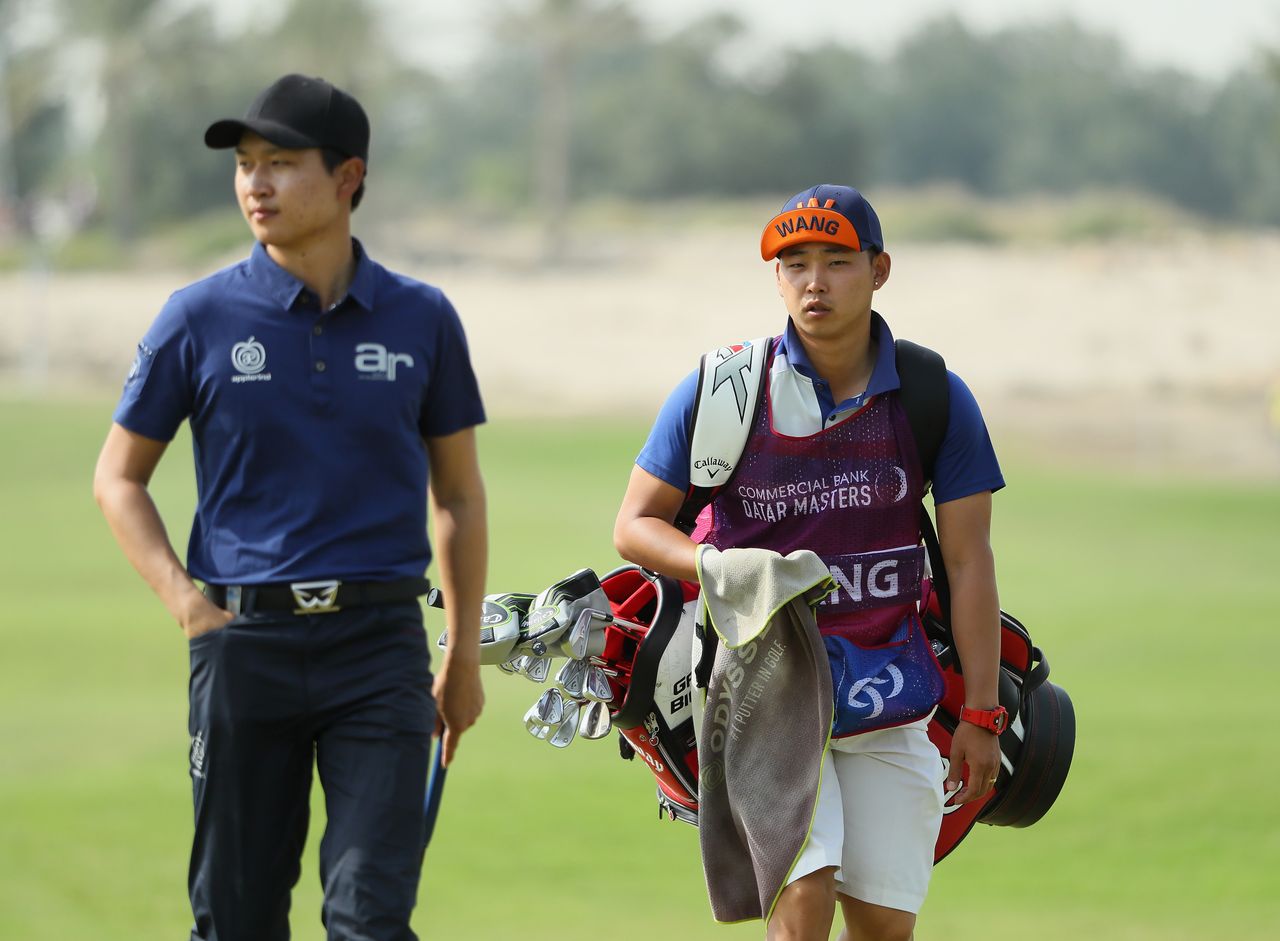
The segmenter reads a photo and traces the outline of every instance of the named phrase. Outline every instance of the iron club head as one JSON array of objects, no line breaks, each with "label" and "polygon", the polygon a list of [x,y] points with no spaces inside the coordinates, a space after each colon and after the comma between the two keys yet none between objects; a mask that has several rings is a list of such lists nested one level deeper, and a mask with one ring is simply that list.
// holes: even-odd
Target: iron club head
[{"label": "iron club head", "polygon": [[606,705],[598,700],[584,704],[579,711],[579,734],[584,738],[590,740],[598,740],[608,735],[612,729],[612,722]]},{"label": "iron club head", "polygon": [[581,699],[583,695],[583,690],[587,668],[587,661],[578,659],[574,659],[566,662],[559,672],[557,681],[567,694],[574,699]]},{"label": "iron club head", "polygon": [[558,748],[568,747],[577,733],[579,706],[577,702],[570,700],[564,704],[562,721],[548,739],[549,743]]},{"label": "iron club head", "polygon": [[606,673],[602,667],[593,664],[587,669],[584,691],[584,695],[587,699],[605,703],[612,701],[613,693]]}]

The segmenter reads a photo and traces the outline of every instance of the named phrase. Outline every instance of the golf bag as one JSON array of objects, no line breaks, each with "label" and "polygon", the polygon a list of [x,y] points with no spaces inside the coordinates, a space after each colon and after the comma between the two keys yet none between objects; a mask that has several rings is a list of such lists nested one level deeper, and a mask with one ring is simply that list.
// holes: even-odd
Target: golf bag
[{"label": "golf bag", "polygon": [[[655,777],[661,814],[697,826],[698,766],[695,699],[705,657],[700,656],[697,586],[626,565],[601,580],[615,619],[606,630],[603,660],[618,706],[612,714],[624,759],[639,754]],[[1026,828],[1041,818],[1055,802],[1069,770],[1074,742],[1074,712],[1066,692],[1048,681],[1049,663],[1020,622],[1002,611],[1000,701],[1009,712],[1009,727],[1000,738],[1002,766],[994,789],[980,800],[946,808],[935,848],[935,864],[951,852],[977,823]],[[941,618],[938,596],[926,582],[925,626],[944,674],[945,692],[927,730],[942,755],[948,755],[964,697],[963,679],[948,631]]]}]

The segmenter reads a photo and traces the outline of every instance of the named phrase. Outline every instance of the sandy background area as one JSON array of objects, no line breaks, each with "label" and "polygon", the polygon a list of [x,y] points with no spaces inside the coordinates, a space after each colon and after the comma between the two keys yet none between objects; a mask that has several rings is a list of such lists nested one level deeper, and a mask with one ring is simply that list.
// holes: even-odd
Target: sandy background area
[{"label": "sandy background area", "polygon": [[[1000,451],[1033,451],[1052,460],[1231,477],[1280,478],[1280,236],[1233,236],[1225,240],[1011,248],[916,243],[893,246],[893,274],[877,301],[897,334],[937,348],[977,393]],[[543,414],[568,417],[622,412],[647,419],[703,350],[724,342],[781,330],[785,314],[774,290],[772,268],[750,254],[756,233],[727,227],[663,241],[655,236],[581,238],[575,255],[553,267],[533,263],[533,252],[499,243],[469,251],[390,256],[370,239],[370,250],[391,267],[443,286],[463,316],[489,408],[494,416]],[[145,273],[0,276],[0,396],[76,395],[116,389],[130,363],[135,344],[170,291],[200,275],[196,270]]]}]

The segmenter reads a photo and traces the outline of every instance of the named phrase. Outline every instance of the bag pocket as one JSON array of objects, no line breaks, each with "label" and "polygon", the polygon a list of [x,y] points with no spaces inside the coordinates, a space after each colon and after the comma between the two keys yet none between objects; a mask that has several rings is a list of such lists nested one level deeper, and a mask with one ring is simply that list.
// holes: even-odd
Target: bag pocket
[{"label": "bag pocket", "polygon": [[943,675],[919,617],[913,614],[903,620],[888,643],[873,647],[864,647],[843,636],[827,635],[824,639],[832,675],[834,702],[832,737],[838,738],[909,723],[925,717],[941,699],[944,691]]}]

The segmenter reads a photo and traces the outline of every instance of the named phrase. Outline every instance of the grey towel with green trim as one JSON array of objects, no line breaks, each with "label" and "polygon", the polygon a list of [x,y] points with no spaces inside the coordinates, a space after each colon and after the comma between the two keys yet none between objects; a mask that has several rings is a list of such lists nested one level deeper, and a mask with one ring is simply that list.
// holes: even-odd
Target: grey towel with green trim
[{"label": "grey towel with green trim", "polygon": [[828,570],[814,553],[800,550],[785,557],[769,549],[718,549],[704,545],[697,552],[698,572],[708,619],[721,639],[708,689],[700,742],[699,840],[713,916],[721,923],[767,918],[809,836],[819,786],[822,760],[830,733],[833,706],[830,667],[812,608],[833,587]]}]

